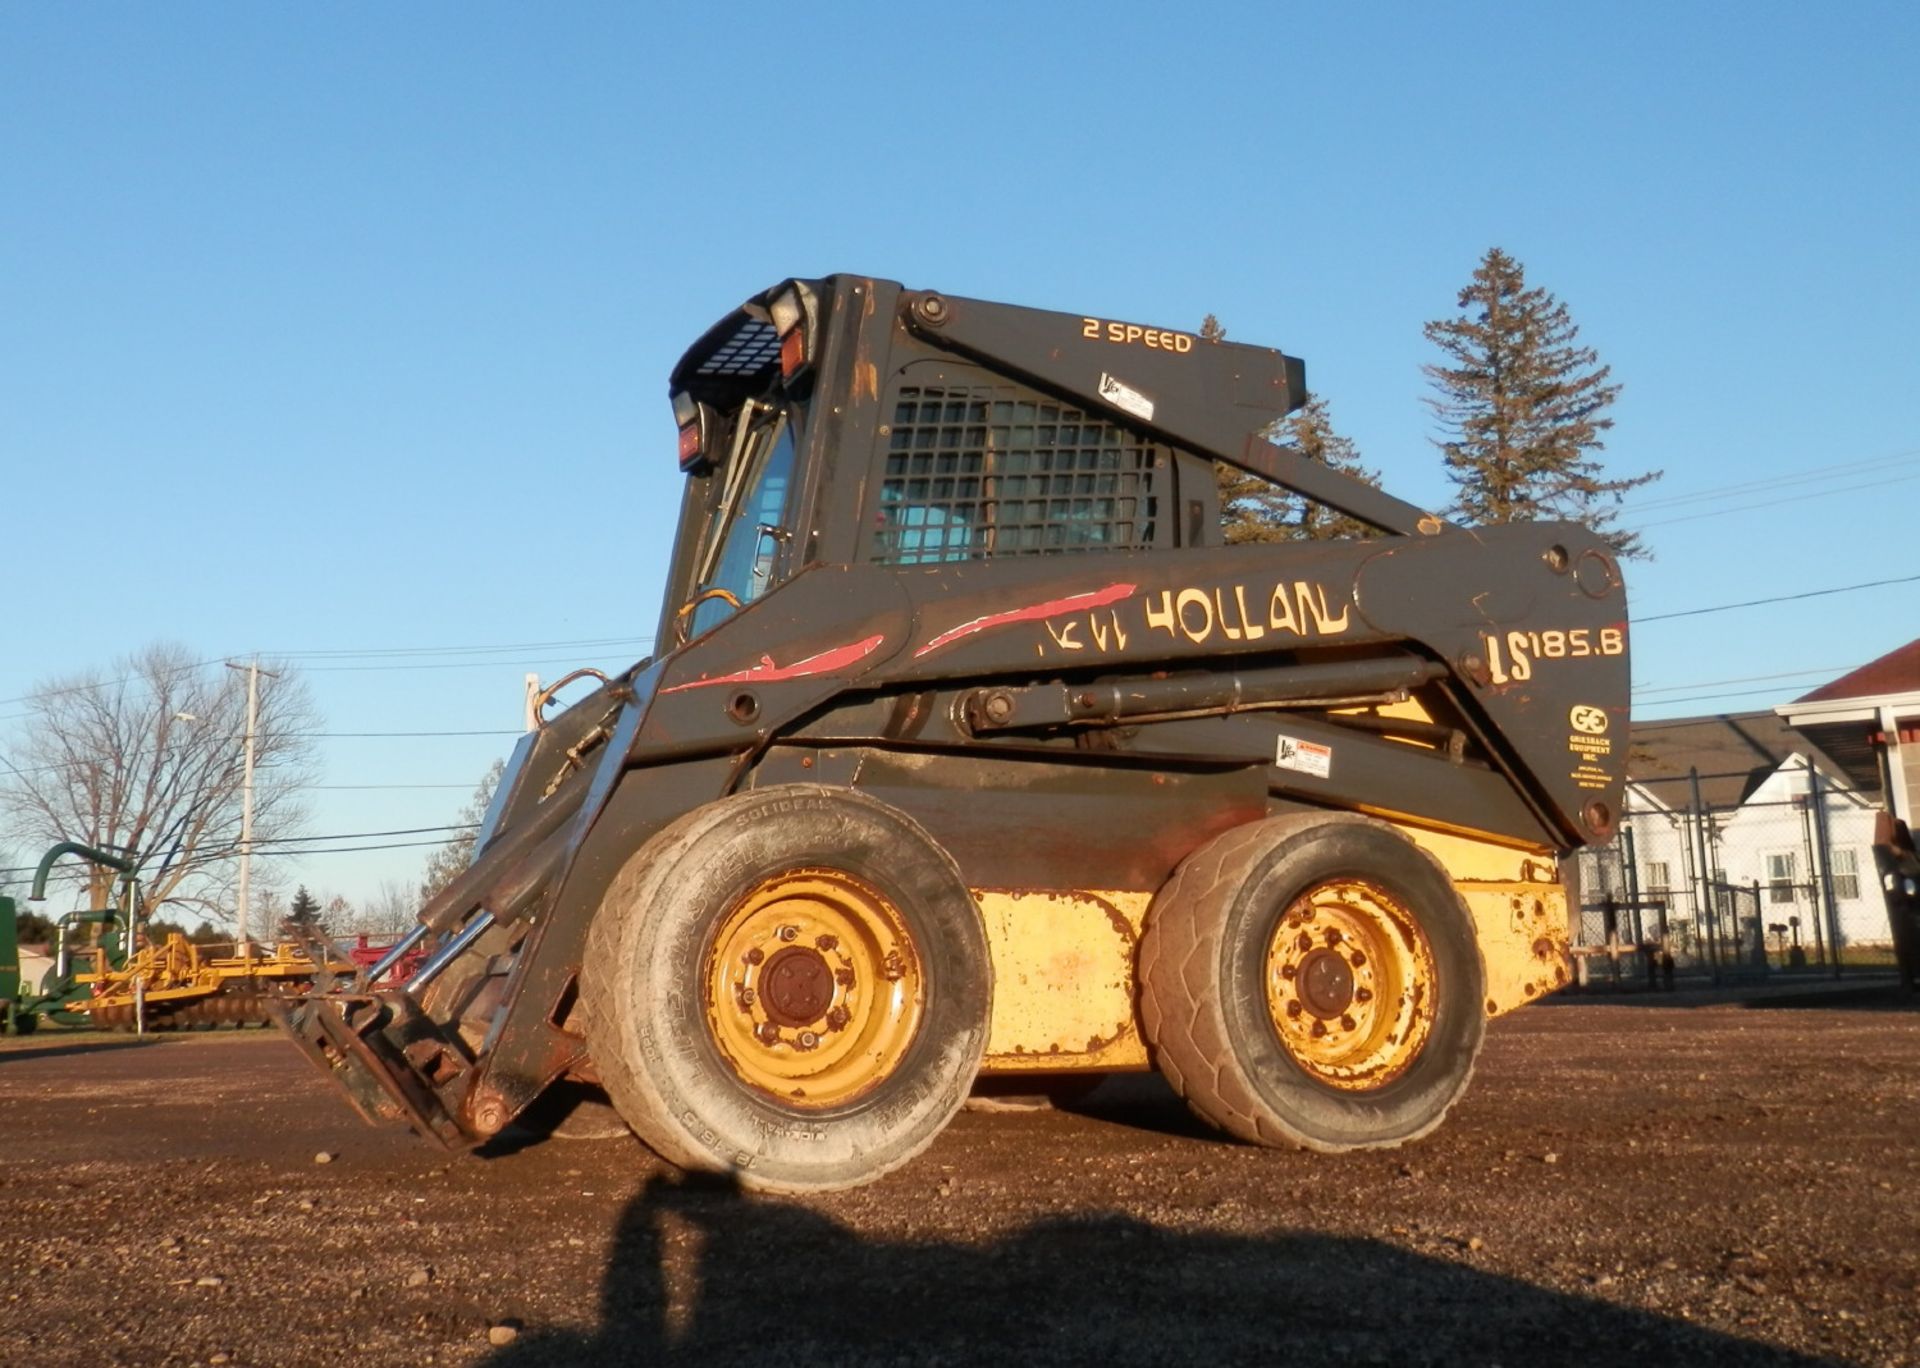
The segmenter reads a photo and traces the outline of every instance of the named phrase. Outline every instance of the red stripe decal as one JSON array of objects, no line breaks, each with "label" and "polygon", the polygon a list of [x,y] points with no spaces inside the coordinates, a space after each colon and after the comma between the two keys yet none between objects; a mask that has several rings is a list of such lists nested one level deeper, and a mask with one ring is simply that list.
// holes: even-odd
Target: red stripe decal
[{"label": "red stripe decal", "polygon": [[993,628],[1019,622],[1044,620],[1062,614],[1089,610],[1109,605],[1131,596],[1138,586],[1130,583],[1116,583],[1102,589],[977,618],[941,633],[914,652],[914,658],[918,659],[960,638]]},{"label": "red stripe decal", "polygon": [[786,666],[776,665],[770,656],[763,656],[758,664],[730,674],[683,683],[661,690],[662,694],[722,684],[775,682],[830,673],[846,669],[872,653],[884,640],[883,634],[877,634],[860,641],[831,648]]}]

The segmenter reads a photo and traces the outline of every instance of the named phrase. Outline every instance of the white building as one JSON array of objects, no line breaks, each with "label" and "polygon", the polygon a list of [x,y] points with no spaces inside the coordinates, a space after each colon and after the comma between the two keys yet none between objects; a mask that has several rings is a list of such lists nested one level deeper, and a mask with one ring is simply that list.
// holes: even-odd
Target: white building
[{"label": "white building", "polygon": [[1917,827],[1916,812],[1920,812],[1920,639],[1916,639],[1775,710],[1783,720],[1824,751],[1861,787],[1878,789],[1887,795],[1886,807],[1910,828]]},{"label": "white building", "polygon": [[1582,861],[1583,915],[1578,941],[1585,944],[1662,942],[1679,960],[1728,967],[1756,964],[1763,955],[1777,967],[1789,963],[1796,944],[1807,959],[1827,961],[1827,947],[1885,947],[1891,939],[1871,851],[1878,794],[1862,792],[1841,768],[1771,712],[1647,722],[1632,728],[1621,836]]}]

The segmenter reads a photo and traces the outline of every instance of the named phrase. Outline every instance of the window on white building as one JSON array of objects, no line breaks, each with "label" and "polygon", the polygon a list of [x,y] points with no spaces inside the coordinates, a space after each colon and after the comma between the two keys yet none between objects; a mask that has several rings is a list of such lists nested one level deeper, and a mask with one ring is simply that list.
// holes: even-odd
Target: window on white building
[{"label": "window on white building", "polygon": [[1648,891],[1661,892],[1667,891],[1671,886],[1670,873],[1670,861],[1651,861],[1646,862]]},{"label": "window on white building", "polygon": [[1858,867],[1858,851],[1854,848],[1833,848],[1831,852],[1831,870],[1835,899],[1857,899],[1860,895],[1860,885]]},{"label": "window on white building", "polygon": [[1766,856],[1767,878],[1769,889],[1769,903],[1793,903],[1796,899],[1795,886],[1795,855],[1793,851],[1771,853]]}]

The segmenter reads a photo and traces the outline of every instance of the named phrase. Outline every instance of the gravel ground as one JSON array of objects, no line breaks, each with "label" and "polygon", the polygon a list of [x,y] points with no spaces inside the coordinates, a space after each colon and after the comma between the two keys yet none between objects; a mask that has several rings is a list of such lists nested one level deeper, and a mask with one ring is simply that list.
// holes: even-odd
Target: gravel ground
[{"label": "gravel ground", "polygon": [[71,1364],[724,1364],[1285,1362],[1291,1364],[1920,1363],[1920,1011],[1892,988],[1741,1004],[1704,998],[1546,1004],[1493,1024],[1474,1087],[1442,1131],[1412,1149],[1331,1158],[1230,1145],[1205,1132],[1150,1078],[1109,1082],[1073,1112],[965,1113],[921,1160],[873,1187],[810,1201],[769,1200],[684,1182],[628,1138],[503,1145],[484,1157],[450,1156],[402,1134],[365,1128],[282,1040],[255,1031],[136,1041],[46,1033],[0,1046],[0,1362],[51,1368]]}]

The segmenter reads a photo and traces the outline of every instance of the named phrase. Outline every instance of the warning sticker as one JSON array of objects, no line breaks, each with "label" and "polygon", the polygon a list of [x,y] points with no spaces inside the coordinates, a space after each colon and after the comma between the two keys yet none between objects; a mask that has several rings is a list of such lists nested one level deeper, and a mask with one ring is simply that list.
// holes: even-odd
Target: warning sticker
[{"label": "warning sticker", "polygon": [[1330,746],[1296,739],[1284,735],[1278,738],[1275,766],[1280,768],[1308,774],[1322,779],[1329,777],[1332,751]]},{"label": "warning sticker", "polygon": [[1151,421],[1155,411],[1155,403],[1142,393],[1109,374],[1103,372],[1099,381],[1098,392],[1103,400],[1143,421]]}]

